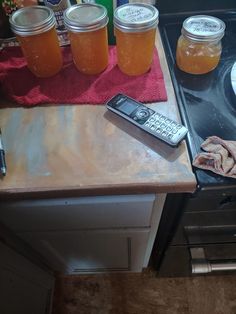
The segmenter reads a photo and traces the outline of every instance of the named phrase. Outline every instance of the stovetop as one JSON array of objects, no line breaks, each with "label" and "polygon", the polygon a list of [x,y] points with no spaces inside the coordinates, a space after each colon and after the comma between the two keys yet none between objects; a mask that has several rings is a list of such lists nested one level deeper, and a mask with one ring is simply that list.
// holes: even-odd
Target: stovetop
[{"label": "stovetop", "polygon": [[[218,136],[226,140],[236,140],[236,96],[234,93],[231,82],[230,73],[233,66],[236,61],[236,10],[229,11],[207,12],[197,13],[198,14],[206,14],[218,17],[224,21],[226,25],[226,32],[222,42],[223,49],[221,59],[217,68],[208,74],[200,75],[195,75],[187,74],[178,69],[175,62],[175,56],[177,41],[181,33],[181,29],[183,21],[186,17],[197,14],[195,13],[166,15],[160,17],[159,27],[174,87],[179,108],[183,123],[188,127],[189,131],[187,138],[188,147],[191,159],[198,153],[202,151],[200,147],[201,143],[208,137],[214,135]],[[211,172],[193,168],[198,181],[199,189],[215,189],[215,188],[236,186],[236,179],[222,177]]]}]

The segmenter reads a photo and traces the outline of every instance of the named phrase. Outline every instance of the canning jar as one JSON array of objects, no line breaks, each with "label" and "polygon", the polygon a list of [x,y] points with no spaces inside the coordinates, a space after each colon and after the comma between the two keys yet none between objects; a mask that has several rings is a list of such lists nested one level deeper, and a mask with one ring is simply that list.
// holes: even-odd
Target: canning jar
[{"label": "canning jar", "polygon": [[49,77],[59,72],[63,64],[61,52],[55,27],[55,23],[56,23],[53,11],[51,9],[44,6],[31,6],[29,7],[25,7],[18,10],[10,17],[10,23],[12,30],[16,35],[17,39],[19,42],[24,56],[27,62],[28,67],[31,71],[34,74],[38,77]]},{"label": "canning jar", "polygon": [[192,74],[204,74],[209,72],[216,68],[220,60],[222,49],[221,40],[224,35],[225,27],[224,22],[219,19],[215,17],[204,15],[197,15],[187,18],[183,23],[180,39],[178,39],[176,55],[176,62],[178,67],[183,71]]},{"label": "canning jar", "polygon": [[64,12],[64,22],[68,32],[74,63],[79,71],[85,74],[93,75],[98,74],[105,70],[108,64],[108,45],[107,26],[108,20],[107,11],[105,7],[101,5],[90,3],[73,5]]},{"label": "canning jar", "polygon": [[156,30],[158,23],[159,11],[153,6],[148,4],[138,3],[129,3],[116,8],[114,12],[114,30],[116,38],[117,60],[118,66],[122,72],[128,75],[133,76],[144,74],[150,69],[152,62],[154,51]]}]

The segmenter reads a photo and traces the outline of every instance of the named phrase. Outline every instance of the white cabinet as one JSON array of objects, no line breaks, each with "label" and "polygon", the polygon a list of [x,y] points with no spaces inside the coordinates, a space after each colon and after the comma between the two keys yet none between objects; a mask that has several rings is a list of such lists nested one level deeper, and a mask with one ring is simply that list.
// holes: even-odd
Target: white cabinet
[{"label": "white cabinet", "polygon": [[165,198],[164,194],[156,196],[152,194],[145,195],[135,195],[88,197],[61,199],[54,199],[5,203],[0,212],[0,220],[10,227],[22,238],[28,242],[46,258],[55,270],[65,273],[73,274],[112,271],[133,271],[138,272],[147,266],[160,218]]},{"label": "white cabinet", "polygon": [[79,231],[48,232],[24,233],[18,234],[33,246],[53,264],[53,268],[61,272],[73,274],[90,272],[121,271],[142,271],[143,263],[149,233],[149,229],[139,230],[101,230]]},{"label": "white cabinet", "polygon": [[76,198],[22,201],[5,203],[4,206],[1,206],[0,217],[5,223],[15,230],[20,231],[64,230],[102,228],[137,227],[143,226],[150,227],[153,205],[155,198],[154,194],[136,195],[112,196],[84,197]]},{"label": "white cabinet", "polygon": [[54,280],[53,276],[47,273],[36,265],[9,247],[0,242],[0,310],[2,314],[17,314],[21,313],[28,314],[49,314],[51,311],[51,300],[53,293]]}]

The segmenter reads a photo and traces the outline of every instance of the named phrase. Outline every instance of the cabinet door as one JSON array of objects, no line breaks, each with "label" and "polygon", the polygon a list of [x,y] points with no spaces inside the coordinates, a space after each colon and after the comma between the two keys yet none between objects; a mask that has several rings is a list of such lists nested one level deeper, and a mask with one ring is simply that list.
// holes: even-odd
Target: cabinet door
[{"label": "cabinet door", "polygon": [[141,271],[144,263],[145,253],[148,240],[149,230],[147,227],[142,229],[128,231],[124,229],[112,230],[95,230],[83,231],[37,232],[32,233],[30,232],[20,233],[19,236],[21,236],[40,252],[45,257],[55,270],[65,273],[71,274],[110,271]]},{"label": "cabinet door", "polygon": [[0,244],[0,312],[3,314],[17,314],[21,313],[28,314],[45,314],[50,313],[51,296],[53,291],[54,279],[51,275],[47,273],[21,255],[17,253],[7,246],[1,243]]}]

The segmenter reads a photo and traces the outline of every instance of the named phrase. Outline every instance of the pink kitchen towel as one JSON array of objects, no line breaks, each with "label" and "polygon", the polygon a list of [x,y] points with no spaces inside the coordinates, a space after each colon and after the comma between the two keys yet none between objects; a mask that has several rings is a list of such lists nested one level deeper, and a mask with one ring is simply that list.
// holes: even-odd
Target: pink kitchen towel
[{"label": "pink kitchen towel", "polygon": [[75,67],[73,63],[70,47],[66,47],[62,48],[64,64],[63,69],[56,75],[50,78],[37,78],[28,70],[25,60],[19,47],[11,47],[3,49],[0,53],[0,82],[1,92],[5,98],[21,106],[33,106],[43,104],[103,104],[110,98],[118,93],[123,93],[144,103],[168,100],[157,50],[155,52],[152,66],[149,72],[143,75],[135,77],[130,77],[122,73],[117,66],[116,51],[115,45],[109,48],[109,64],[106,70],[99,75],[88,76],[80,73]]},{"label": "pink kitchen towel", "polygon": [[194,158],[193,163],[194,166],[203,169],[209,170],[222,176],[236,178],[236,141],[224,140],[216,136],[210,136],[202,143],[201,147],[205,152],[200,153]]}]

